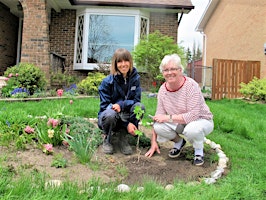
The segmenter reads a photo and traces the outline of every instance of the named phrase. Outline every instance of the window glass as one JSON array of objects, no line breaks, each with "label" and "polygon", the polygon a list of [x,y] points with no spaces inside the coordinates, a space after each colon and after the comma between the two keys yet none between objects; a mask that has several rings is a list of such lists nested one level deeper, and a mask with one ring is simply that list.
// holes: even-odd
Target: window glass
[{"label": "window glass", "polygon": [[113,54],[116,48],[125,48],[132,52],[134,47],[135,21],[135,16],[104,15],[93,15],[91,14],[89,18],[88,46],[87,63],[110,63]]}]

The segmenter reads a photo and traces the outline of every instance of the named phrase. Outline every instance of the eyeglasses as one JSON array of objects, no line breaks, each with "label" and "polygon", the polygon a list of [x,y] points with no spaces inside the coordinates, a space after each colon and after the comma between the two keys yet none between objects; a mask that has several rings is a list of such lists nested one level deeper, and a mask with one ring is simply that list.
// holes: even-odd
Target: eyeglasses
[{"label": "eyeglasses", "polygon": [[171,68],[167,69],[163,69],[162,71],[165,73],[170,72],[174,72],[178,70],[180,68]]}]

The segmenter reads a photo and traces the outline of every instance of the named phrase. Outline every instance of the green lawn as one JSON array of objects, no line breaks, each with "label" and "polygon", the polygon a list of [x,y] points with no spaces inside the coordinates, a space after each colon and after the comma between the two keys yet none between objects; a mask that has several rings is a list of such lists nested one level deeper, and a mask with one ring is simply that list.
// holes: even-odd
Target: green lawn
[{"label": "green lawn", "polygon": [[[5,156],[0,157],[0,199],[89,199],[144,199],[142,200],[153,199],[167,200],[176,199],[192,199],[201,200],[212,199],[216,200],[225,199],[266,199],[266,167],[265,163],[266,157],[266,119],[265,115],[266,111],[266,104],[252,104],[239,100],[225,100],[215,101],[206,101],[214,115],[215,129],[207,138],[222,146],[222,149],[229,158],[229,173],[221,178],[214,184],[208,185],[204,183],[193,185],[180,182],[174,183],[175,187],[173,190],[167,191],[161,186],[153,182],[147,182],[144,186],[144,191],[140,192],[136,190],[137,186],[132,188],[130,192],[126,193],[120,193],[115,191],[117,184],[103,185],[100,181],[92,180],[82,186],[69,182],[65,183],[62,187],[51,189],[45,189],[44,184],[46,180],[44,176],[36,171],[32,172],[31,176],[24,175],[22,170],[17,179],[11,168],[1,166],[5,161]],[[97,113],[99,108],[99,98],[86,98],[84,99],[75,99],[73,104],[68,103],[70,99],[52,100],[46,100],[35,102],[8,102],[0,101],[0,140],[2,145],[8,145],[4,141],[8,138],[7,133],[10,127],[18,127],[22,124],[29,123],[26,119],[29,115],[34,116],[41,116],[48,113],[61,112],[65,115],[79,116],[93,118],[97,117]],[[146,114],[149,114],[154,114],[156,107],[156,98],[148,98],[144,96],[143,101],[146,107]],[[98,190],[99,186],[105,190]],[[147,115],[144,118],[148,120]]]}]

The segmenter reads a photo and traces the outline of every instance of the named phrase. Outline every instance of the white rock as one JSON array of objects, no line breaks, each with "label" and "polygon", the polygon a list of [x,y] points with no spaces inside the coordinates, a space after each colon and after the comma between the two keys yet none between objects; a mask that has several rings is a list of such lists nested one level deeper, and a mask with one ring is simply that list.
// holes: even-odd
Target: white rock
[{"label": "white rock", "polygon": [[215,171],[211,173],[211,177],[215,179],[217,179],[221,177],[223,172],[223,171],[217,169],[216,171],[215,169]]},{"label": "white rock", "polygon": [[220,152],[216,154],[219,156],[217,157],[222,158],[226,158],[226,155],[222,152]]},{"label": "white rock", "polygon": [[215,150],[217,154],[220,153],[224,153],[220,148],[216,148]]},{"label": "white rock", "polygon": [[174,186],[171,184],[169,184],[165,186],[165,190],[170,190],[174,189]]},{"label": "white rock", "polygon": [[130,191],[130,187],[128,185],[124,184],[119,184],[117,187],[117,191],[120,192],[129,192]]},{"label": "white rock", "polygon": [[211,144],[211,140],[207,139],[205,141],[206,144],[210,145]]},{"label": "white rock", "polygon": [[59,187],[62,183],[62,181],[60,180],[49,180],[51,181],[47,181],[45,184],[45,188],[47,189],[49,187]]},{"label": "white rock", "polygon": [[210,145],[210,146],[212,149],[216,149],[216,145],[217,146],[215,142],[212,141]]},{"label": "white rock", "polygon": [[216,149],[221,149],[221,145],[219,144],[217,144],[216,147]]},{"label": "white rock", "polygon": [[216,182],[216,179],[212,178],[205,178],[204,180],[206,184],[212,184]]}]

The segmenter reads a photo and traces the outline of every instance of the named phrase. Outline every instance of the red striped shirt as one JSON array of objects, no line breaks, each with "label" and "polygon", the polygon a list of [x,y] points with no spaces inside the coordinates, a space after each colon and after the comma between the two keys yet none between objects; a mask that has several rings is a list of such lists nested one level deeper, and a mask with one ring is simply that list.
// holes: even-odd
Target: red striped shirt
[{"label": "red striped shirt", "polygon": [[177,115],[182,114],[183,118],[187,124],[192,121],[195,121],[199,119],[203,119],[212,120],[213,116],[210,110],[205,101],[200,88],[197,82],[192,79],[193,78],[186,77],[185,83],[178,91],[172,92],[167,91],[165,85],[166,83],[162,84],[158,92],[158,100],[156,114],[160,114]]}]

